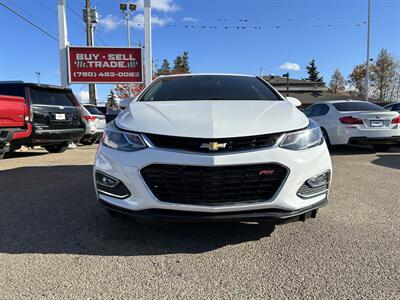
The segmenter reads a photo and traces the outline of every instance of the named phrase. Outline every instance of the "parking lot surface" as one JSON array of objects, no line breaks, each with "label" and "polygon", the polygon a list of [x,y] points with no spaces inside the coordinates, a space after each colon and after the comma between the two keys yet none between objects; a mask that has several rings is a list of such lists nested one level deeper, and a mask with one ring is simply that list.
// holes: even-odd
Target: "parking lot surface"
[{"label": "parking lot surface", "polygon": [[149,298],[222,299],[255,298],[274,299],[400,299],[400,147],[388,153],[376,153],[365,148],[336,148],[333,153],[334,178],[328,206],[320,210],[317,219],[274,227],[257,224],[138,224],[110,219],[96,201],[91,174],[91,167],[96,149],[93,145],[69,150],[61,154],[48,154],[44,151],[19,152],[16,157],[0,161],[0,299],[43,298],[64,299],[101,298],[126,299]]}]

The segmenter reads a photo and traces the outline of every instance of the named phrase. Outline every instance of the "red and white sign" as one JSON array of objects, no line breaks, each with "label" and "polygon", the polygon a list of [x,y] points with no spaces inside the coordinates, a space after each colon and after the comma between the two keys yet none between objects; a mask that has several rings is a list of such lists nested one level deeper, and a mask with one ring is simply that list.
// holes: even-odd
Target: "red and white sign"
[{"label": "red and white sign", "polygon": [[123,48],[101,47],[68,47],[68,57],[69,83],[143,83],[143,71],[142,48]]}]

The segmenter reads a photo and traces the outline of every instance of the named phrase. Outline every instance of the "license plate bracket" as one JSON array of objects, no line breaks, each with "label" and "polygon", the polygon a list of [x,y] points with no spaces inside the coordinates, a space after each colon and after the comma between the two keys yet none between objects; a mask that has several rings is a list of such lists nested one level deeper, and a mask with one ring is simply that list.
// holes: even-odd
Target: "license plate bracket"
[{"label": "license plate bracket", "polygon": [[383,127],[383,121],[381,120],[372,120],[370,121],[371,127]]},{"label": "license plate bracket", "polygon": [[65,113],[56,113],[55,116],[55,120],[66,120],[66,116]]}]

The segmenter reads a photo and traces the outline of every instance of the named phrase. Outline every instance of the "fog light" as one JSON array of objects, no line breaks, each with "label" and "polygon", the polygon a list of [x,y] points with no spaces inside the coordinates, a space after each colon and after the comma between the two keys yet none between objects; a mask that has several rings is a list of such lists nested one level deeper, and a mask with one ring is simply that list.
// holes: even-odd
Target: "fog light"
[{"label": "fog light", "polygon": [[321,174],[317,176],[310,178],[307,182],[311,187],[316,188],[322,186],[326,186],[329,182],[329,172],[327,172],[322,174]]},{"label": "fog light", "polygon": [[108,176],[102,173],[98,172],[96,172],[96,183],[99,185],[105,186],[111,188],[113,188],[117,186],[119,182],[120,181],[116,179]]},{"label": "fog light", "polygon": [[320,195],[325,194],[328,192],[330,180],[330,171],[328,171],[313,177],[309,179],[301,186],[297,192],[298,196],[304,199],[312,198]]},{"label": "fog light", "polygon": [[104,194],[108,196],[114,197],[119,199],[123,199],[128,198],[131,194],[130,192],[124,184],[119,180],[111,176],[98,171],[97,170],[95,176],[96,180],[96,184],[97,190],[100,194]]}]

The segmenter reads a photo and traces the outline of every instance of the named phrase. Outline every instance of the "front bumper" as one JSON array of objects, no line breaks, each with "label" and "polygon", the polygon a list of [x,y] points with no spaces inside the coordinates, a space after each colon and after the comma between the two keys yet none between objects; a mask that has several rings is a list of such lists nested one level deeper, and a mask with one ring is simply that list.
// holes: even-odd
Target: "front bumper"
[{"label": "front bumper", "polygon": [[[310,149],[299,151],[286,150],[278,147],[255,151],[215,155],[209,155],[194,153],[188,153],[149,147],[135,152],[127,152],[119,151],[100,145],[97,154],[94,166],[93,175],[98,171],[111,176],[121,181],[129,190],[130,194],[128,198],[120,199],[96,191],[98,198],[103,204],[133,213],[141,211],[158,210],[180,212],[184,214],[199,213],[207,213],[215,216],[227,213],[238,214],[249,213],[246,217],[254,217],[254,210],[282,210],[289,214],[294,213],[297,217],[297,213],[304,214],[303,210],[314,205],[326,199],[327,192],[311,198],[304,199],[298,196],[297,192],[304,182],[312,177],[332,169],[330,157],[325,144]],[[213,206],[180,204],[164,202],[159,201],[151,192],[140,173],[141,169],[151,164],[171,164],[197,166],[224,166],[258,164],[263,163],[277,163],[289,168],[289,173],[284,184],[274,197],[263,202],[249,203],[239,203],[228,205]]]},{"label": "front bumper", "polygon": [[118,212],[131,217],[139,221],[151,221],[184,222],[198,222],[231,221],[246,222],[269,221],[276,224],[280,224],[300,221],[304,221],[309,218],[315,218],[318,209],[326,205],[328,202],[327,198],[307,207],[293,211],[282,210],[278,209],[269,209],[249,211],[217,213],[194,212],[160,209],[150,209],[138,211],[134,211],[117,206],[98,198],[101,205],[110,210]]}]

